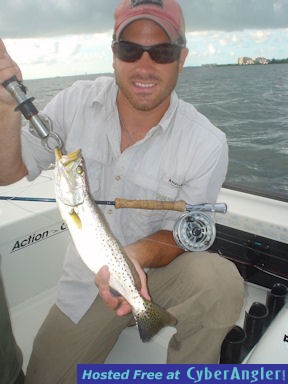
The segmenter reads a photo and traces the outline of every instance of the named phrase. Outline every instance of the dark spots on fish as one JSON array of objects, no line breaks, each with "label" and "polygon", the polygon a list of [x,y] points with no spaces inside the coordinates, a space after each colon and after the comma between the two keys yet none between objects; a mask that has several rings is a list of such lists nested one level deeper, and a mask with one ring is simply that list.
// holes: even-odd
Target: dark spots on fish
[{"label": "dark spots on fish", "polygon": [[140,336],[142,341],[145,342],[149,341],[149,340],[163,328],[166,326],[175,326],[177,322],[176,318],[167,311],[156,304],[144,299],[145,311],[135,314],[134,315]]}]

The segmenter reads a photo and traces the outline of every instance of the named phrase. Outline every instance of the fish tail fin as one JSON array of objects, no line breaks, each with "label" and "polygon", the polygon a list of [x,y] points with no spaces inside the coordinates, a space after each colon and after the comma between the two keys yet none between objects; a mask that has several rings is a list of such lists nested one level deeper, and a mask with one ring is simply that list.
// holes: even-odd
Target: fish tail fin
[{"label": "fish tail fin", "polygon": [[171,315],[168,311],[156,304],[143,298],[145,310],[134,314],[140,337],[143,342],[147,342],[163,328],[166,326],[171,326],[176,325],[177,321],[175,317]]}]

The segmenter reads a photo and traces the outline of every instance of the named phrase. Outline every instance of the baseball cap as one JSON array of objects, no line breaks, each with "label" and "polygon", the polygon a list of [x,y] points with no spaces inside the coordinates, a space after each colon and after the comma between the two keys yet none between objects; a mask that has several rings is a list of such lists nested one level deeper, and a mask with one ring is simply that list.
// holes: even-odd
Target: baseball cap
[{"label": "baseball cap", "polygon": [[186,45],[185,28],[185,23],[182,11],[176,0],[122,0],[114,14],[115,21],[113,39],[118,40],[123,30],[131,23],[142,18],[151,20],[157,23],[167,34],[173,43],[177,42]]}]

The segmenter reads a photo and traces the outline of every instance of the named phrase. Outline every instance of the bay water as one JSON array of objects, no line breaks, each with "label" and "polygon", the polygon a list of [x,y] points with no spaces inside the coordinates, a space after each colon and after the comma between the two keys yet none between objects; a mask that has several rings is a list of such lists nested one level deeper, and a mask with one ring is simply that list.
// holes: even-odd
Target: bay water
[{"label": "bay water", "polygon": [[[219,66],[187,67],[180,75],[177,87],[177,92],[180,97],[192,104],[218,127],[226,133],[229,146],[229,166],[226,183],[241,188],[262,191],[267,194],[279,194],[288,197],[288,65],[284,64],[274,65]],[[93,79],[102,75],[82,75],[84,76],[61,77],[45,79],[31,80],[25,82],[29,90],[29,95],[35,97],[35,104],[39,110],[57,93],[79,79]]]}]

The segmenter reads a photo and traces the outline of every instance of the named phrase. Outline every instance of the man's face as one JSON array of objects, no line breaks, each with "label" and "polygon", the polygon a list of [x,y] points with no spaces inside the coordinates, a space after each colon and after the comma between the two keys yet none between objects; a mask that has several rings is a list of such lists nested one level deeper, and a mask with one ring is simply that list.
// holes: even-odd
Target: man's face
[{"label": "man's face", "polygon": [[[159,64],[152,60],[148,52],[144,52],[140,59],[132,63],[121,61],[114,55],[113,65],[115,73],[115,80],[119,87],[119,97],[124,101],[129,103],[132,108],[143,111],[151,111],[158,108],[168,108],[170,101],[170,95],[176,85],[179,72],[182,70],[188,50],[182,48],[179,60],[166,64]],[[163,43],[170,43],[169,38],[159,25],[153,22],[145,19],[141,19],[127,26],[121,35],[120,40],[136,43],[145,46],[150,46]]]}]

